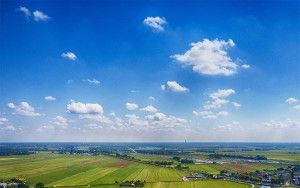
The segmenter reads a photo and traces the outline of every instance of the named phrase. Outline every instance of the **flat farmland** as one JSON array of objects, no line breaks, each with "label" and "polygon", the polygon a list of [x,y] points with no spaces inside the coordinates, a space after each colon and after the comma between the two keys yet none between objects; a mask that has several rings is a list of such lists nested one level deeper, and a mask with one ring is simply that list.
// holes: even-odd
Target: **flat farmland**
[{"label": "flat farmland", "polygon": [[45,154],[39,154],[35,155],[22,156],[8,157],[0,157],[0,177],[5,179],[14,177],[24,179],[28,181],[32,185],[38,182],[42,182],[47,186],[76,186],[112,184],[116,181],[137,180],[142,180],[148,182],[173,181],[181,181],[181,176],[184,175],[184,172],[171,169],[137,163],[105,156],[91,156],[69,155]]},{"label": "flat farmland", "polygon": [[285,165],[277,164],[273,164],[253,163],[228,163],[224,163],[222,164],[195,164],[189,165],[189,169],[194,170],[192,171],[197,171],[202,172],[200,171],[206,172],[212,174],[219,174],[221,170],[226,170],[230,172],[237,172],[241,173],[250,172],[254,172],[257,170],[261,171],[266,170],[271,170],[278,169],[276,168],[287,166]]}]

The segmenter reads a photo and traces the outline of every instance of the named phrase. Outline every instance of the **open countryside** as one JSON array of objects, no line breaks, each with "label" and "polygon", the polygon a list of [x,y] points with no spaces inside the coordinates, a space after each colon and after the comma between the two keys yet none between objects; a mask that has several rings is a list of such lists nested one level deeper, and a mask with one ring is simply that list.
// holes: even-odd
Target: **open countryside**
[{"label": "open countryside", "polygon": [[213,187],[218,186],[231,187],[233,186],[243,188],[249,187],[249,185],[220,180],[216,181],[205,181],[207,180],[196,182],[182,182],[182,176],[187,173],[181,171],[160,167],[150,165],[146,165],[121,159],[116,159],[112,157],[102,156],[92,157],[94,156],[69,155],[49,154],[43,153],[45,154],[40,154],[25,156],[3,157],[0,158],[0,177],[5,178],[18,177],[16,178],[26,179],[30,185],[34,185],[39,182],[43,182],[46,187],[64,187],[62,186],[73,187],[89,186],[104,187],[119,187],[119,185],[115,185],[116,181],[120,182],[128,180],[141,180],[147,182],[145,187],[153,188],[178,187]]}]

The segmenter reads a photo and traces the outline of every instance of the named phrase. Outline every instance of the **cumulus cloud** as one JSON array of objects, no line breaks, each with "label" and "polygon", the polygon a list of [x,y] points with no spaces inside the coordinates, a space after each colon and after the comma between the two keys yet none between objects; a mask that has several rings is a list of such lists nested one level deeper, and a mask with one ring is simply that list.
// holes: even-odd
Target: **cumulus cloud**
[{"label": "cumulus cloud", "polygon": [[6,122],[8,122],[8,119],[6,118],[0,117],[0,125],[2,125]]},{"label": "cumulus cloud", "polygon": [[100,83],[101,82],[96,79],[95,78],[91,79],[83,80],[85,81],[92,84],[99,85]]},{"label": "cumulus cloud", "polygon": [[61,56],[62,57],[69,60],[74,61],[78,58],[77,57],[73,52],[64,52],[66,53],[62,53]]},{"label": "cumulus cloud", "polygon": [[24,13],[25,17],[28,18],[31,16],[31,11],[27,8],[23,6],[20,6],[17,10],[23,13]]},{"label": "cumulus cloud", "polygon": [[48,101],[52,101],[56,100],[56,98],[52,96],[46,96],[44,99]]},{"label": "cumulus cloud", "polygon": [[66,128],[68,126],[69,122],[69,120],[61,116],[57,116],[50,122],[53,124],[61,128]]},{"label": "cumulus cloud", "polygon": [[175,81],[167,81],[166,85],[162,84],[164,85],[161,85],[161,90],[165,90],[166,88],[166,87],[172,91],[175,92],[179,92],[183,93],[184,92],[188,92],[189,90],[189,89],[179,84]]},{"label": "cumulus cloud", "polygon": [[40,116],[41,114],[37,112],[35,112],[35,109],[26,102],[22,102],[18,105],[13,104],[15,103],[8,103],[7,105],[9,108],[14,110],[14,114],[18,114],[24,116],[33,117]]},{"label": "cumulus cloud", "polygon": [[128,124],[132,126],[145,126],[149,125],[148,121],[134,114],[128,114],[130,115],[125,115],[125,116],[127,119]]},{"label": "cumulus cloud", "polygon": [[173,116],[168,116],[163,113],[159,112],[156,113],[152,115],[147,115],[146,118],[147,119],[149,124],[155,126],[169,127],[173,127],[183,125],[187,123],[188,121],[182,118],[180,118]]},{"label": "cumulus cloud", "polygon": [[203,106],[205,110],[206,109],[214,109],[222,107],[222,105],[223,105],[229,102],[228,100],[224,99],[236,93],[235,92],[233,89],[218,89],[218,91],[211,94],[210,93],[210,97],[212,100],[207,102],[207,104]]},{"label": "cumulus cloud", "polygon": [[165,18],[164,17],[160,17],[156,16],[157,17],[148,17],[144,19],[143,23],[147,26],[153,29],[153,31],[160,32],[164,31],[164,25],[168,23],[167,22]]},{"label": "cumulus cloud", "polygon": [[163,92],[166,88],[166,87],[163,83],[160,87]]},{"label": "cumulus cloud", "polygon": [[218,89],[218,91],[211,94],[210,97],[213,99],[223,98],[228,97],[236,93],[235,92],[233,89]]},{"label": "cumulus cloud", "polygon": [[193,111],[193,114],[197,116],[199,116],[204,119],[217,119],[219,117],[223,117],[228,116],[229,113],[226,111],[222,111],[215,113],[211,111],[202,111],[196,112],[198,111]]},{"label": "cumulus cloud", "polygon": [[50,17],[43,12],[38,10],[35,10],[33,13],[33,19],[36,21],[46,21],[50,19]]},{"label": "cumulus cloud", "polygon": [[286,102],[287,103],[291,105],[299,102],[298,99],[291,97],[287,99]]},{"label": "cumulus cloud", "polygon": [[240,66],[244,69],[248,69],[252,67],[251,66],[247,64],[244,64]]},{"label": "cumulus cloud", "polygon": [[229,49],[235,46],[235,43],[230,39],[227,41],[216,39],[212,41],[208,39],[204,39],[203,41],[196,42],[190,44],[191,48],[183,54],[175,54],[170,57],[176,60],[176,61],[181,63],[185,65],[190,65],[195,72],[208,75],[221,75],[228,76],[233,75],[236,71],[238,66],[232,59],[228,54],[228,49]]},{"label": "cumulus cloud", "polygon": [[237,107],[237,109],[241,107],[241,104],[240,104],[236,102],[232,102],[232,104],[236,109]]},{"label": "cumulus cloud", "polygon": [[103,112],[103,108],[100,104],[94,103],[86,103],[76,102],[72,102],[68,104],[67,107],[68,112],[75,114],[102,114]]},{"label": "cumulus cloud", "polygon": [[156,113],[158,111],[154,106],[150,105],[149,105],[139,110],[151,113]]},{"label": "cumulus cloud", "polygon": [[32,12],[27,8],[23,6],[21,6],[16,10],[22,12],[25,16],[27,19],[32,18],[33,18],[33,20],[38,22],[39,21],[46,21],[50,19],[50,17],[48,15],[41,11],[37,10],[36,10],[33,12]]},{"label": "cumulus cloud", "polygon": [[134,103],[129,103],[128,101],[125,105],[128,110],[134,110],[138,108],[138,105]]}]

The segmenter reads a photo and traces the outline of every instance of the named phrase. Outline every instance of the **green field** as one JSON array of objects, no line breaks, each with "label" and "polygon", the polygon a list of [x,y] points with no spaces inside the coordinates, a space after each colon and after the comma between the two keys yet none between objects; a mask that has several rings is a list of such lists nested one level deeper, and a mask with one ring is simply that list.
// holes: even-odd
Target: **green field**
[{"label": "green field", "polygon": [[81,186],[85,187],[89,185],[95,187],[120,187],[114,183],[115,181],[138,180],[144,180],[147,182],[146,187],[224,187],[224,185],[228,185],[228,187],[248,187],[248,185],[234,183],[227,181],[210,181],[182,182],[181,179],[185,172],[172,169],[143,164],[106,156],[93,156],[71,155],[65,155],[51,154],[39,154],[23,156],[0,157],[0,178],[6,179],[14,177],[24,179],[30,184],[33,185],[38,182],[43,182],[47,187],[62,186],[66,186],[77,187]]},{"label": "green field", "polygon": [[273,170],[286,165],[276,164],[272,164],[248,163],[243,164],[237,163],[224,163],[222,164],[196,164],[188,165],[190,170],[197,171],[203,171],[212,174],[219,174],[221,170],[226,170],[230,172],[237,172],[241,173],[250,172],[254,172],[257,170],[261,171],[266,170]]}]

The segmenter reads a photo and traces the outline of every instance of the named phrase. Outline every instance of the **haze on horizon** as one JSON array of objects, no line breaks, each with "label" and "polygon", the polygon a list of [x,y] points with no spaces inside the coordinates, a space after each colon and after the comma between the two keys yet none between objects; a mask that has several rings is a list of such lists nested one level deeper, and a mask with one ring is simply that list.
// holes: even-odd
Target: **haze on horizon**
[{"label": "haze on horizon", "polygon": [[156,142],[173,141],[193,141],[300,142],[300,64],[299,45],[300,1],[172,1],[15,1],[1,0],[0,7],[0,142],[31,141],[100,141],[111,142],[152,141]]}]

